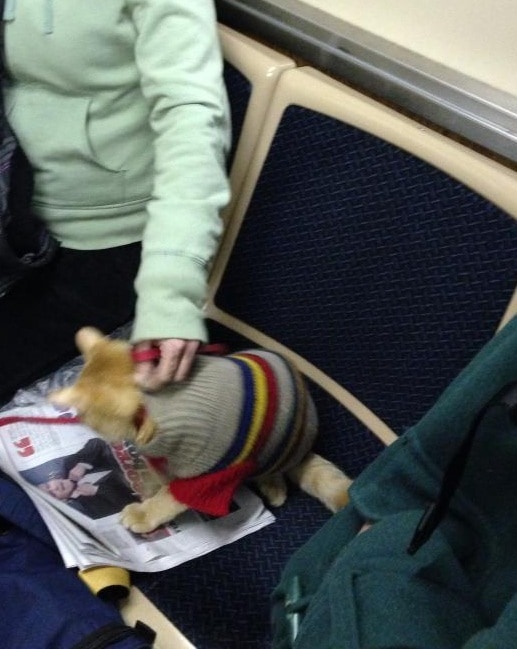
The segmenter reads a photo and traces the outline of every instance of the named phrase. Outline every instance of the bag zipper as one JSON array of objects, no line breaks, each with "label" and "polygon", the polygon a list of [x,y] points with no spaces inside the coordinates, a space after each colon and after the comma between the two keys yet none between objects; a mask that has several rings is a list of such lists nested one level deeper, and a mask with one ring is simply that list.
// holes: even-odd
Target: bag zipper
[{"label": "bag zipper", "polygon": [[102,627],[86,637],[72,647],[72,649],[108,649],[110,645],[127,637],[141,638],[142,642],[141,649],[151,649],[155,635],[154,631],[139,621],[136,628],[131,627],[117,623],[110,624]]}]

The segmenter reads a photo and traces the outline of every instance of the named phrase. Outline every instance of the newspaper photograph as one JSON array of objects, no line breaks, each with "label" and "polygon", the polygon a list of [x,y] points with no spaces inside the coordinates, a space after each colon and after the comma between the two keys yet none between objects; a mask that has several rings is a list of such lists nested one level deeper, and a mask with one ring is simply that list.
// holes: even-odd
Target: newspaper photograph
[{"label": "newspaper photograph", "polygon": [[273,522],[275,518],[252,491],[242,486],[236,494],[228,516],[214,518],[189,510],[167,524],[147,534],[136,534],[124,528],[119,521],[120,512],[128,503],[141,501],[160,486],[158,477],[131,443],[108,444],[76,419],[74,411],[60,409],[47,401],[0,412],[0,468],[20,485],[30,497],[51,533],[67,567],[87,568],[98,565],[114,565],[137,571],[150,572],[168,569],[243,537]]}]

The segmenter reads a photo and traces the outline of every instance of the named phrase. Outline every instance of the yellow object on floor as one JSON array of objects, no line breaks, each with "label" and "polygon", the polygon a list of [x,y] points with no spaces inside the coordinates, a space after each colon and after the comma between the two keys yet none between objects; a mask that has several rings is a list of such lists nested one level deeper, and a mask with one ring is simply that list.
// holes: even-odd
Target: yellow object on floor
[{"label": "yellow object on floor", "polygon": [[78,571],[79,576],[92,592],[103,599],[108,599],[113,601],[117,601],[128,596],[130,588],[130,576],[128,571],[124,568],[109,566],[99,566]]}]

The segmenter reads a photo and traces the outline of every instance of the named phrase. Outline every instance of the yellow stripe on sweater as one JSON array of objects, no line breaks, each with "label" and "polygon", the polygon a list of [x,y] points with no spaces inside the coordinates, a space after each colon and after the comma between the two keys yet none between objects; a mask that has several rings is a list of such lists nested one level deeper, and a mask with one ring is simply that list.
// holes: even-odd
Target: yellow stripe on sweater
[{"label": "yellow stripe on sweater", "polygon": [[237,354],[231,355],[243,362],[249,367],[253,377],[255,395],[251,423],[246,442],[241,452],[232,464],[239,463],[246,459],[252,450],[256,442],[263,424],[267,410],[268,390],[267,377],[259,364],[248,357]]}]

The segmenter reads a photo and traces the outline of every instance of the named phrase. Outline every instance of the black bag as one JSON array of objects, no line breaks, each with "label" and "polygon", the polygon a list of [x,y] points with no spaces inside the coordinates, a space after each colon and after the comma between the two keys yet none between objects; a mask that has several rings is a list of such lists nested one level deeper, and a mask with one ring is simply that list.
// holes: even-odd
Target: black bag
[{"label": "black bag", "polygon": [[[53,257],[58,247],[57,241],[49,234],[41,220],[31,212],[31,201],[33,186],[32,168],[7,123],[2,92],[0,96],[0,297],[17,281],[31,271],[47,264]],[[3,87],[7,81],[2,55],[0,69],[0,81]],[[3,15],[4,0],[0,0],[0,15]],[[1,51],[3,54],[3,31],[2,29]]]}]

